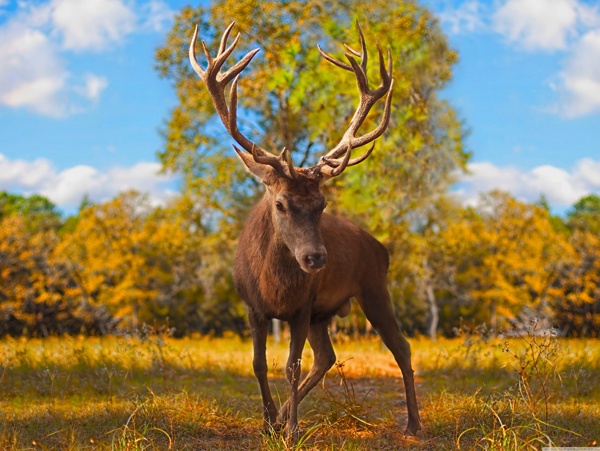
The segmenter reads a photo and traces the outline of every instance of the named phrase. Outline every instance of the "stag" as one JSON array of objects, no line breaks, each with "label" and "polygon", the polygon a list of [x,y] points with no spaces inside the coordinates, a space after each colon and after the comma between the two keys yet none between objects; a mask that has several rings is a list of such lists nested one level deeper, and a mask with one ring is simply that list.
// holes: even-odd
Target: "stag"
[{"label": "stag", "polygon": [[[420,428],[420,423],[409,344],[400,331],[395,319],[387,287],[388,253],[384,246],[369,234],[347,219],[324,212],[327,203],[319,188],[329,179],[338,176],[347,168],[365,160],[373,150],[375,140],[383,134],[389,123],[393,85],[391,51],[387,52],[388,66],[378,45],[381,86],[371,90],[367,76],[367,54],[364,36],[357,23],[361,49],[359,53],[346,45],[348,63],[337,60],[317,47],[324,58],[339,68],[354,73],[360,93],[359,103],[347,129],[338,144],[321,157],[316,165],[308,168],[294,167],[289,150],[284,148],[277,156],[251,141],[239,131],[237,124],[237,85],[239,76],[260,49],[250,51],[229,69],[220,70],[239,42],[239,33],[228,47],[227,42],[234,23],[223,33],[216,57],[212,57],[204,41],[201,42],[207,61],[206,70],[198,63],[195,51],[198,34],[196,26],[189,50],[190,61],[195,71],[206,85],[220,119],[230,135],[242,149],[232,146],[246,168],[266,186],[265,194],[250,214],[241,234],[235,257],[233,274],[237,291],[247,305],[254,350],[253,368],[261,391],[265,429],[277,430],[285,426],[287,435],[298,438],[298,405],[317,384],[337,360],[327,328],[333,315],[345,316],[350,312],[350,298],[355,298],[366,316],[394,356],[403,376],[408,414],[406,434],[415,435]],[[270,392],[267,374],[266,346],[269,322],[275,318],[288,322],[291,339],[286,375],[291,388],[289,397],[279,411]],[[373,105],[386,96],[383,117],[377,127],[357,137],[357,132]],[[306,339],[314,351],[314,364],[302,381],[300,362]],[[352,150],[372,143],[368,150],[359,157],[351,158]],[[225,97],[225,88],[232,81],[228,103]]]}]

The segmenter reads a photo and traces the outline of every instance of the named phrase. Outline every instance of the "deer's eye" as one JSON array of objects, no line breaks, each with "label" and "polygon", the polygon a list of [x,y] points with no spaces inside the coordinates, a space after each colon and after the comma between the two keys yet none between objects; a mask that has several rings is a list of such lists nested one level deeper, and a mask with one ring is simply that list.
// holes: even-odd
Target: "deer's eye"
[{"label": "deer's eye", "polygon": [[278,201],[276,201],[275,204],[276,209],[281,212],[285,212],[285,208],[282,202]]}]

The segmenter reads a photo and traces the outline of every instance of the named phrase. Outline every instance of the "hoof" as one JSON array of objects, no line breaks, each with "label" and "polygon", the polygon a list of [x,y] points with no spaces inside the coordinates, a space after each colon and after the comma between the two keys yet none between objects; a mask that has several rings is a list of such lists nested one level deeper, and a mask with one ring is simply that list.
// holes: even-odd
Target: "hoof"
[{"label": "hoof", "polygon": [[292,443],[298,443],[300,439],[301,435],[300,434],[300,430],[298,425],[289,425],[289,423],[286,429],[286,439]]},{"label": "hoof", "polygon": [[404,433],[405,436],[416,436],[419,430],[420,431],[421,430],[421,426],[419,422],[409,422],[409,423]]},{"label": "hoof", "polygon": [[281,433],[284,427],[284,424],[277,422],[273,424],[266,422],[263,426],[262,433],[268,436],[273,436]]},{"label": "hoof", "polygon": [[287,423],[290,416],[290,407],[288,403],[285,403],[282,408],[281,408],[277,417],[276,423],[284,425]]}]

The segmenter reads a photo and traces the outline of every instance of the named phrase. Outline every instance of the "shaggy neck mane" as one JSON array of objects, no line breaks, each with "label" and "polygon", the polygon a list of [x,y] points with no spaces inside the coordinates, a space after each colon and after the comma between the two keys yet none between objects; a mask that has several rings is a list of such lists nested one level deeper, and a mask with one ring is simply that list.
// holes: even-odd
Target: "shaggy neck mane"
[{"label": "shaggy neck mane", "polygon": [[258,288],[263,299],[270,308],[272,316],[286,317],[294,313],[297,309],[296,299],[310,290],[310,275],[302,271],[294,256],[277,233],[273,221],[269,203],[269,197],[267,193],[253,211],[250,220],[253,224],[252,229],[257,231],[257,235],[250,245],[253,247],[252,252],[260,263],[257,267]]}]

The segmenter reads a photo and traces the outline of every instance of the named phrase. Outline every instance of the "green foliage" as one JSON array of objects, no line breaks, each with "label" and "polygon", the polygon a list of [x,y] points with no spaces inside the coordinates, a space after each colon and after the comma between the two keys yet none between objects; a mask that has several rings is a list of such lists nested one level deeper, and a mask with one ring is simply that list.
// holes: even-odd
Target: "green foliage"
[{"label": "green foliage", "polygon": [[61,217],[55,205],[46,198],[40,195],[36,194],[25,196],[17,194],[13,194],[2,191],[0,194],[0,219],[6,218],[12,216],[20,216],[25,219],[24,226],[33,231],[56,229],[61,225]]},{"label": "green foliage", "polygon": [[[240,127],[251,139],[274,151],[283,147],[291,149],[297,164],[316,162],[317,157],[339,140],[356,104],[356,90],[353,76],[324,62],[316,49],[316,43],[335,54],[340,42],[357,43],[353,20],[359,20],[373,55],[373,42],[391,48],[396,78],[392,122],[384,140],[370,163],[357,168],[339,182],[341,189],[331,188],[331,193],[340,204],[334,208],[343,211],[348,210],[382,237],[391,226],[390,219],[400,218],[412,206],[421,204],[424,198],[448,184],[452,170],[464,167],[468,156],[462,149],[463,129],[451,107],[435,95],[450,79],[452,65],[458,56],[450,49],[435,20],[428,11],[410,2],[395,3],[379,0],[367,3],[350,1],[332,3],[319,1],[271,2],[221,0],[212,2],[209,8],[185,8],[179,14],[164,46],[157,50],[157,68],[161,74],[173,81],[179,100],[164,128],[165,148],[160,155],[165,167],[183,173],[189,187],[205,196],[211,207],[234,217],[238,215],[236,196],[253,196],[254,188],[240,178],[240,165],[233,162],[228,138],[214,117],[214,109],[206,89],[191,69],[185,49],[189,42],[193,25],[198,22],[201,36],[213,50],[226,24],[235,20],[242,39],[232,59],[257,46],[263,49],[240,80]],[[362,127],[367,130],[379,119],[373,114]],[[377,66],[372,64],[370,77],[378,83]],[[377,208],[391,197],[394,205]]]},{"label": "green foliage", "polygon": [[574,204],[573,208],[568,212],[567,219],[567,224],[571,230],[586,231],[600,236],[600,196],[592,194],[582,198]]}]

